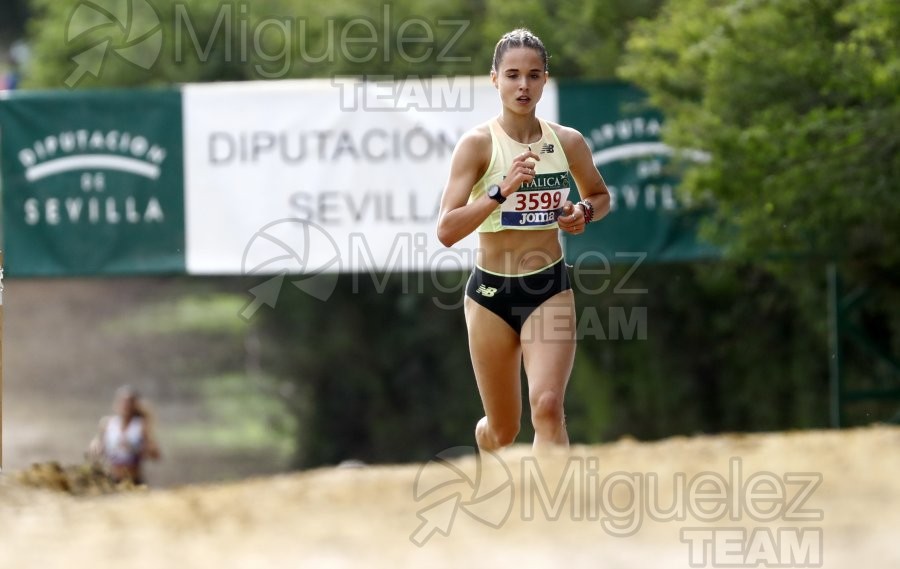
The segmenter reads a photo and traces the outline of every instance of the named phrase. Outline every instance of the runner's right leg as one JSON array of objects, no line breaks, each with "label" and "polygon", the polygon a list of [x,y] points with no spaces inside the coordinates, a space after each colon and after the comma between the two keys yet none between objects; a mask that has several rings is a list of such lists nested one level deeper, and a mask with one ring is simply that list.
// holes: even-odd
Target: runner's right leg
[{"label": "runner's right leg", "polygon": [[501,318],[467,296],[464,301],[470,353],[477,384],[486,415],[476,425],[475,436],[480,450],[495,450],[513,443],[519,431],[522,411],[521,376],[521,351],[518,334]]}]

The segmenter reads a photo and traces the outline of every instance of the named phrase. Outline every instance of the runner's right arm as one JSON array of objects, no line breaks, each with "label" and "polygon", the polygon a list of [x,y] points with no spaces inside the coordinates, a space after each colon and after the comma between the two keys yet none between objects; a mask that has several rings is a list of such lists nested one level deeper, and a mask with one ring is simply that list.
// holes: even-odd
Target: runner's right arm
[{"label": "runner's right arm", "polygon": [[[442,197],[437,233],[442,244],[449,247],[473,232],[492,213],[499,203],[485,195],[469,204],[469,197],[472,189],[487,170],[492,144],[490,132],[486,128],[470,131],[460,140],[452,156],[450,175]],[[529,160],[539,160],[538,156],[532,152],[527,152],[515,158],[508,174],[501,184],[501,194],[506,198],[522,184],[533,180],[535,163]]]},{"label": "runner's right arm", "polygon": [[468,133],[462,137],[453,152],[449,177],[442,196],[437,232],[438,238],[444,246],[450,247],[477,229],[498,204],[486,196],[481,199],[468,203],[471,190],[487,169],[491,148],[490,134],[475,130]]}]

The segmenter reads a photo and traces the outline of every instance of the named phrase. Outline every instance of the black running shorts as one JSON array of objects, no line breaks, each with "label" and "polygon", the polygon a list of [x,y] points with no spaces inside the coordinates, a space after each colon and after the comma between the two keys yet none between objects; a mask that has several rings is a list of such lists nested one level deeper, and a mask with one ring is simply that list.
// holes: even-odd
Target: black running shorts
[{"label": "black running shorts", "polygon": [[490,272],[476,266],[467,284],[466,294],[475,301],[500,317],[519,334],[527,319],[536,308],[560,292],[571,289],[567,267],[563,257],[556,262],[537,271],[520,275],[504,275]]}]

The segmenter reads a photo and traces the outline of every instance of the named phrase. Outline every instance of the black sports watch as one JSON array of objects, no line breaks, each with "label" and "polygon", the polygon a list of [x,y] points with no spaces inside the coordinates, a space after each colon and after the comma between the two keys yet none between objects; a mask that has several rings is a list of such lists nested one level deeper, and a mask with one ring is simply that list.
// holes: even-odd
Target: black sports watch
[{"label": "black sports watch", "polygon": [[502,195],[500,187],[498,184],[493,184],[488,187],[487,192],[488,197],[496,201],[501,204],[505,202],[507,198]]}]

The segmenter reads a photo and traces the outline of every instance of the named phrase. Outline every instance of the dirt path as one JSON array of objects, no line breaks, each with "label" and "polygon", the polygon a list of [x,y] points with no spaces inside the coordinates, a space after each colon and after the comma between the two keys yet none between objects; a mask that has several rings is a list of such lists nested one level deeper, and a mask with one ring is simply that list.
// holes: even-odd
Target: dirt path
[{"label": "dirt path", "polygon": [[[313,567],[666,567],[713,566],[724,561],[747,560],[745,548],[755,544],[754,562],[766,554],[791,567],[790,543],[812,546],[794,556],[829,568],[900,568],[900,475],[900,428],[877,427],[853,430],[670,439],[654,443],[620,442],[608,445],[573,448],[569,453],[533,459],[522,446],[482,459],[481,478],[471,455],[448,463],[328,469],[222,485],[194,486],[140,494],[84,499],[20,488],[6,475],[0,486],[0,519],[5,520],[0,542],[0,566],[21,568],[166,567],[230,568]],[[686,520],[654,522],[650,515],[672,504],[686,504]],[[723,483],[742,490],[715,500],[715,472]],[[725,514],[710,522],[697,518],[717,504],[728,504]],[[777,512],[770,521],[754,521],[748,509],[772,510]],[[448,535],[432,532],[416,514],[449,528]],[[551,496],[560,481],[572,480],[573,493]],[[803,498],[801,490],[821,475],[821,483]],[[747,531],[748,541],[728,542],[741,529]],[[640,491],[632,503],[631,488],[659,488],[651,492]],[[634,535],[618,538],[633,522]],[[539,488],[542,479],[549,492],[541,499]],[[702,541],[717,535],[716,549]],[[791,515],[812,515],[813,519],[790,520]],[[681,475],[687,492],[678,499]],[[785,495],[771,499],[780,484]],[[774,551],[784,545],[788,553]]]}]

